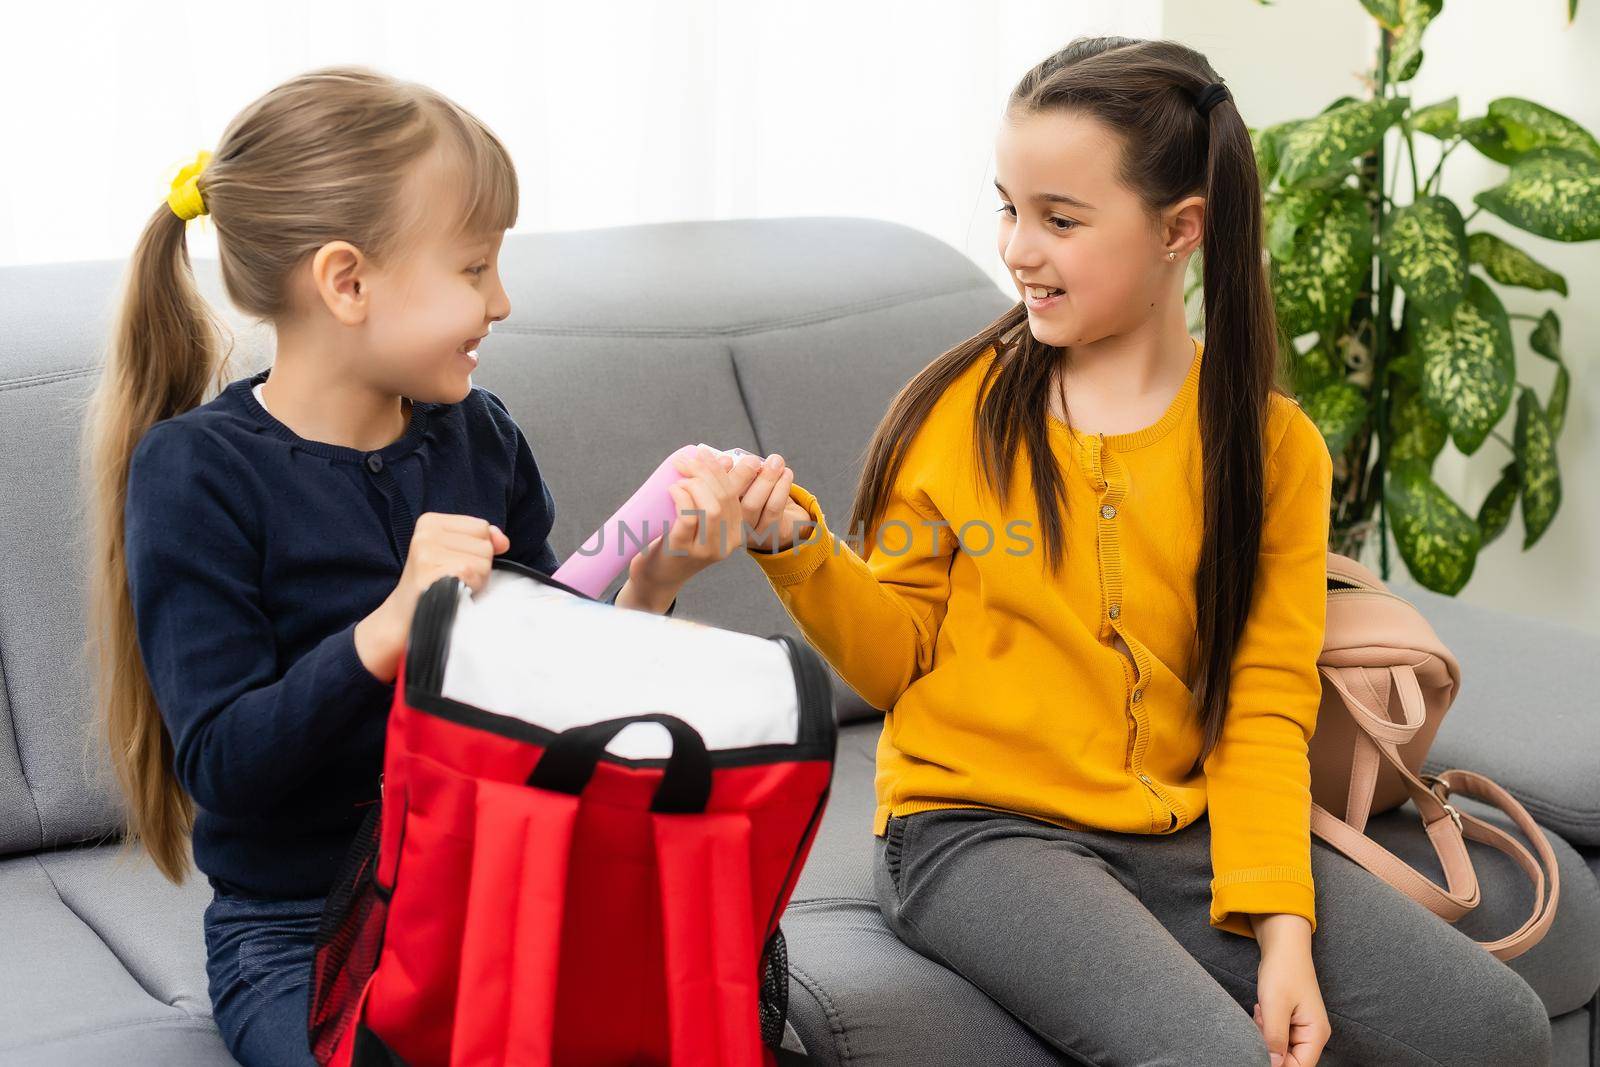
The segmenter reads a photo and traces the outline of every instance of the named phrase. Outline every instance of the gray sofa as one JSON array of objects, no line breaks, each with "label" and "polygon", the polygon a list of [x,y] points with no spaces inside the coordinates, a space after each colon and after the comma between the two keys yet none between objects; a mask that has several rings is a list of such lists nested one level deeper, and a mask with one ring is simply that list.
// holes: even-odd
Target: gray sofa
[{"label": "gray sofa", "polygon": [[[862,220],[815,218],[674,224],[507,238],[502,259],[514,310],[485,346],[477,381],[503,396],[528,434],[558,503],[554,545],[565,556],[672,447],[695,441],[783,453],[831,516],[846,512],[866,438],[895,390],[928,360],[996,315],[1008,298],[952,248],[903,227]],[[137,852],[117,861],[118,800],[84,731],[89,702],[83,643],[78,434],[83,402],[95,378],[121,263],[95,262],[0,269],[0,880],[0,1064],[217,1064],[231,1062],[210,1020],[200,922],[210,892],[203,877],[172,887]],[[1397,582],[1462,659],[1465,682],[1426,769],[1460,765],[1486,772],[1518,794],[1547,829],[1562,864],[1562,909],[1546,940],[1512,963],[1547,1003],[1560,1066],[1597,1064],[1597,990],[1600,985],[1600,639],[1547,621],[1483,610]],[[902,945],[881,922],[870,879],[873,754],[881,718],[834,678],[841,734],[831,803],[785,920],[792,970],[790,1021],[812,1055],[823,1064],[1054,1064],[1062,1061],[974,987]],[[759,634],[796,631],[755,566],[742,556],[696,580],[681,599],[679,615]],[[1474,847],[1486,903],[1460,925],[1479,939],[1513,929],[1529,908],[1524,876],[1495,851]],[[1425,871],[1437,870],[1410,806],[1374,820],[1373,833]],[[237,375],[266,363],[271,335],[238,319]],[[202,287],[229,318],[211,262],[200,263]]]}]

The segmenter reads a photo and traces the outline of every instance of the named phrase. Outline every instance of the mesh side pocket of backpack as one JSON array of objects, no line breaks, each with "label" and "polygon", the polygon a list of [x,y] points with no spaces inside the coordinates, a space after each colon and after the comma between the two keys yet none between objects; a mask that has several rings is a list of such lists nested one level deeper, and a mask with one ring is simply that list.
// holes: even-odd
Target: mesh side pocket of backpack
[{"label": "mesh side pocket of backpack", "polygon": [[376,879],[382,803],[373,803],[340,867],[326,900],[315,943],[308,1023],[309,1043],[318,1062],[326,1065],[353,1020],[364,988],[375,970],[382,943],[389,896]]},{"label": "mesh side pocket of backpack", "polygon": [[768,941],[763,954],[764,965],[759,988],[759,1010],[762,1042],[770,1048],[778,1048],[784,1037],[789,987],[789,973],[785,938],[781,926],[776,928]]}]

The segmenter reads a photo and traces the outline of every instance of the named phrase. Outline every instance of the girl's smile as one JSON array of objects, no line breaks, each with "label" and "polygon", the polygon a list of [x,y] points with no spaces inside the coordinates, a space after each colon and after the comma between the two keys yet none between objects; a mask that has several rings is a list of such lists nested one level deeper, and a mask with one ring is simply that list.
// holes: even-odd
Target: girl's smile
[{"label": "girl's smile", "polygon": [[1023,289],[1025,305],[1030,313],[1044,313],[1057,306],[1065,294],[1063,290],[1024,284]]}]

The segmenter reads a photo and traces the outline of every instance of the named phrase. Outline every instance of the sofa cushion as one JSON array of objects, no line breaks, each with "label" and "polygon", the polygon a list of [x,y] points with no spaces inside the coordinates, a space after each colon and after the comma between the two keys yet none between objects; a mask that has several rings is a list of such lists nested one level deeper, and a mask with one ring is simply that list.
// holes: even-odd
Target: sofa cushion
[{"label": "sofa cushion", "polygon": [[213,894],[204,877],[193,873],[181,888],[161,878],[142,850],[121,851],[120,845],[99,845],[11,857],[0,862],[0,946],[0,1062],[30,1064],[145,1063],[209,1065],[234,1063],[212,1022],[206,975],[202,915]]},{"label": "sofa cushion", "polygon": [[[80,477],[82,428],[88,399],[97,381],[125,263],[118,261],[0,267],[0,481],[8,492],[0,528],[0,702],[0,856],[73,843],[120,831],[121,802],[99,739],[91,733],[92,711],[84,600],[90,527]],[[197,260],[193,266],[201,291],[232,330],[233,375],[251,372],[270,358],[271,331],[241,318],[224,297],[214,260]]]},{"label": "sofa cushion", "polygon": [[0,650],[3,654],[3,682],[0,691],[0,855],[81,840],[115,827],[117,809],[99,751],[84,742],[90,702],[84,640],[84,597],[87,550],[81,542],[89,527],[83,516],[77,476],[81,408],[95,377],[74,367],[55,372],[0,381],[0,483],[6,487],[6,508],[0,535]]},{"label": "sofa cushion", "polygon": [[1461,686],[1422,767],[1431,774],[1456,766],[1484,774],[1514,794],[1540,823],[1577,845],[1600,845],[1600,741],[1597,737],[1593,694],[1600,689],[1600,637],[1566,624],[1471,604],[1421,587],[1401,577],[1391,587],[1415,605],[1460,663]]},{"label": "sofa cushion", "polygon": [[[968,1062],[1057,1063],[1048,1050],[999,1006],[961,978],[905,947],[883,923],[874,892],[871,869],[874,756],[881,725],[859,722],[841,728],[832,791],[817,838],[783,921],[792,967],[790,1014],[807,1048],[827,1063]],[[1583,1009],[1600,988],[1600,960],[1593,948],[1600,940],[1600,888],[1583,859],[1566,842],[1550,832],[1564,884],[1556,921],[1541,943],[1510,963],[1539,993],[1552,1017]],[[1496,850],[1473,842],[1470,846],[1485,902],[1457,926],[1480,941],[1507,933],[1524,921],[1531,905],[1531,888],[1522,872]],[[1371,820],[1370,835],[1436,881],[1443,879],[1414,807],[1409,804]],[[1462,808],[1516,833],[1508,820],[1466,799]]]},{"label": "sofa cushion", "polygon": [[1600,1054],[1600,1030],[1594,1022],[1595,1004],[1551,1020],[1552,1054],[1550,1062],[1558,1067],[1589,1067]]}]

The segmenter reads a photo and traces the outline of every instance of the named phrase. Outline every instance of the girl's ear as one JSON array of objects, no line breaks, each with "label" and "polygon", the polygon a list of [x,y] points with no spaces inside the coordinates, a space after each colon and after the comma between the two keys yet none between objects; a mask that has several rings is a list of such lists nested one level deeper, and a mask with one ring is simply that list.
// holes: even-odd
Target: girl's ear
[{"label": "girl's ear", "polygon": [[1164,222],[1162,235],[1163,247],[1170,250],[1176,250],[1182,256],[1200,247],[1203,239],[1206,204],[1204,197],[1196,195],[1184,199],[1164,211]]},{"label": "girl's ear", "polygon": [[358,248],[346,241],[333,241],[322,246],[314,253],[310,263],[311,282],[319,298],[337,320],[346,325],[356,325],[364,321],[368,306],[368,276],[372,266]]}]

